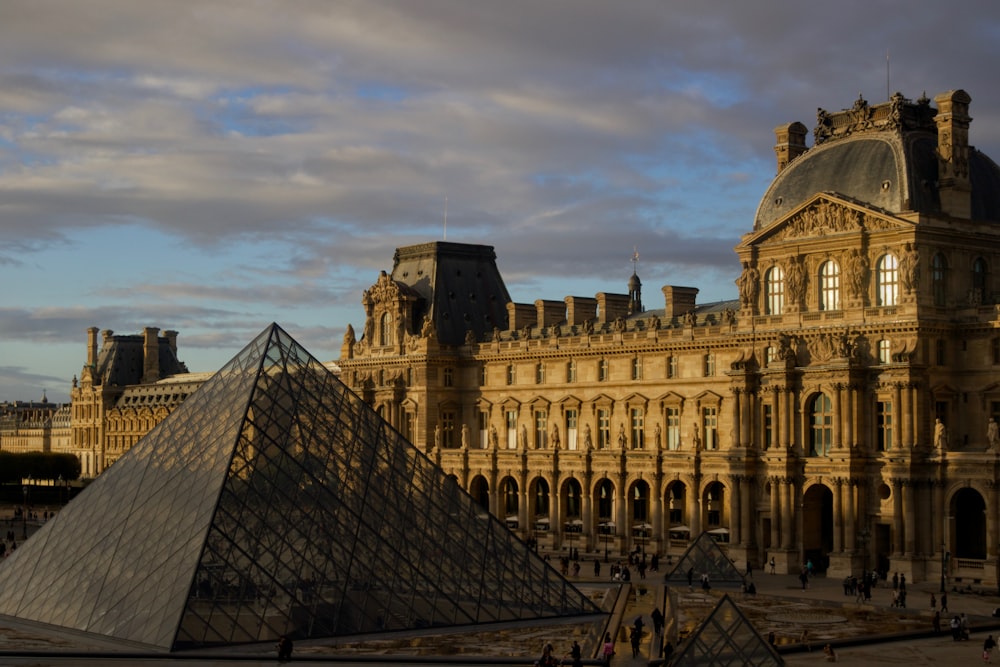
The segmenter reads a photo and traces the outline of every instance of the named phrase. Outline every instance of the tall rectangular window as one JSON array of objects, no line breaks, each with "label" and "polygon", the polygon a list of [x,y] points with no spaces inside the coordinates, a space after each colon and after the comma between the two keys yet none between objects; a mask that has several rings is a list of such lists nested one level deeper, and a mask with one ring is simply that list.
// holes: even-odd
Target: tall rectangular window
[{"label": "tall rectangular window", "polygon": [[449,367],[445,367],[443,371],[443,387],[454,387],[454,369]]},{"label": "tall rectangular window", "polygon": [[637,358],[633,358],[631,362],[631,376],[632,380],[642,380],[642,366],[641,359]]},{"label": "tall rectangular window", "polygon": [[506,413],[506,429],[507,449],[517,449],[517,410],[508,410]]},{"label": "tall rectangular window", "polygon": [[447,448],[451,448],[455,446],[454,441],[454,435],[456,423],[456,414],[452,411],[443,411],[441,414],[442,440],[442,447]]},{"label": "tall rectangular window", "polygon": [[545,380],[545,367],[543,363],[539,362],[536,366],[535,373],[535,380],[536,384],[544,384]]},{"label": "tall rectangular window", "polygon": [[506,368],[506,385],[513,385],[515,382],[515,368],[513,364],[508,364]]},{"label": "tall rectangular window", "polygon": [[885,254],[878,260],[876,273],[877,291],[877,306],[896,306],[899,298],[899,277],[898,260],[894,254]]},{"label": "tall rectangular window", "polygon": [[719,448],[718,437],[718,409],[715,407],[705,407],[703,410],[703,420],[704,448],[707,450],[715,450]]},{"label": "tall rectangular window", "polygon": [[839,300],[840,292],[840,271],[839,266],[834,260],[829,260],[824,262],[820,269],[820,301],[819,305],[821,310],[840,310]]},{"label": "tall rectangular window", "polygon": [[678,377],[678,360],[676,355],[672,355],[667,358],[667,369],[666,374],[668,379],[673,379]]},{"label": "tall rectangular window", "polygon": [[578,413],[576,409],[567,409],[565,413],[566,419],[566,445],[569,450],[578,450]]},{"label": "tall rectangular window", "polygon": [[598,381],[607,381],[609,376],[608,360],[602,358],[599,362],[598,371]]},{"label": "tall rectangular window", "polygon": [[631,434],[631,439],[632,449],[644,449],[644,412],[642,408],[632,408],[630,412]]},{"label": "tall rectangular window", "polygon": [[479,438],[479,445],[481,449],[485,449],[489,447],[488,437],[489,417],[488,412],[484,411],[479,411],[478,416]]},{"label": "tall rectangular window", "polygon": [[547,448],[547,412],[543,410],[536,410],[534,413],[535,429],[535,447],[538,449],[543,449]]},{"label": "tall rectangular window", "polygon": [[878,451],[890,451],[892,444],[892,403],[888,401],[878,401],[876,405],[877,421],[876,446]]},{"label": "tall rectangular window", "polygon": [[611,435],[610,410],[605,408],[600,408],[597,412],[598,449],[607,449],[610,447]]},{"label": "tall rectangular window", "polygon": [[704,356],[703,362],[704,368],[704,373],[705,377],[710,377],[715,375],[716,369],[715,357],[713,353],[709,353]]},{"label": "tall rectangular window", "polygon": [[668,450],[673,451],[678,449],[680,445],[680,407],[668,407],[666,410],[666,445]]},{"label": "tall rectangular window", "polygon": [[567,364],[566,371],[567,369],[566,381],[569,383],[575,383],[577,380],[577,365],[575,360],[570,360]]}]

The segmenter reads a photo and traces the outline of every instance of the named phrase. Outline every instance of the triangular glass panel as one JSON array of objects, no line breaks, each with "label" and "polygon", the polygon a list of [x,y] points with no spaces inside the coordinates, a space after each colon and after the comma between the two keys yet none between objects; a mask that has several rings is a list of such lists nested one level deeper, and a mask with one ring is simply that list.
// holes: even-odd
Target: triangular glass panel
[{"label": "triangular glass panel", "polygon": [[784,665],[783,659],[758,632],[727,595],[723,595],[711,613],[694,631],[675,655],[671,664],[713,667],[737,667],[744,666],[759,667]]}]

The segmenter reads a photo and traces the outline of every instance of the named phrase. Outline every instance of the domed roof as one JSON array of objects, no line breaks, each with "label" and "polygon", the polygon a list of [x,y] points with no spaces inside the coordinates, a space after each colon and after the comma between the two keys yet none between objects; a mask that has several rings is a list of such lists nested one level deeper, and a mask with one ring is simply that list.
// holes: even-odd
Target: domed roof
[{"label": "domed roof", "polygon": [[[933,118],[936,113],[923,99],[916,104],[905,101],[903,121],[889,122],[891,103],[870,107],[861,99],[870,120],[864,123],[855,120],[863,115],[855,109],[830,116],[821,110],[819,124],[816,129],[817,145],[803,152],[785,166],[773,181],[759,204],[754,227],[755,231],[768,227],[820,192],[827,192],[863,203],[891,214],[917,213],[935,215],[942,214],[938,185],[938,134]],[[1000,168],[984,154],[970,147],[968,164],[971,190],[970,217],[976,221],[1000,222]]]}]

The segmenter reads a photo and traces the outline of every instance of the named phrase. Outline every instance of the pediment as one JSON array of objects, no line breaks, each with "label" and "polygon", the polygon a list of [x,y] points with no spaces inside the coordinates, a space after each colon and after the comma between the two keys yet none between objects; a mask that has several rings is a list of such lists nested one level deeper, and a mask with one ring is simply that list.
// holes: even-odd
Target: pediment
[{"label": "pediment", "polygon": [[682,403],[686,400],[684,396],[673,391],[669,391],[654,399],[663,404],[669,404]]},{"label": "pediment", "polygon": [[860,232],[878,232],[913,228],[913,223],[896,217],[891,214],[840,196],[835,193],[820,193],[805,202],[783,218],[766,228],[746,237],[741,246],[757,245],[765,241],[772,242],[799,241]]}]

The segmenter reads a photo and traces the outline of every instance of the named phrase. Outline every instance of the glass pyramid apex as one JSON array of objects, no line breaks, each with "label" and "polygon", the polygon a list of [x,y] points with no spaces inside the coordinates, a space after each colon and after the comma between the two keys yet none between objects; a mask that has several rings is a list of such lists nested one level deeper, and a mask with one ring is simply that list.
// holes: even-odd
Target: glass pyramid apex
[{"label": "glass pyramid apex", "polygon": [[665,576],[666,583],[676,585],[692,582],[694,586],[699,586],[703,574],[707,575],[711,586],[724,586],[739,587],[745,582],[745,577],[736,567],[712,536],[707,530],[691,543],[674,567]]},{"label": "glass pyramid apex", "polygon": [[225,644],[271,641],[284,634],[298,639],[602,613],[593,603],[477,505],[469,495],[391,427],[278,326],[272,324],[0,566],[0,614],[93,633],[168,650]]}]

